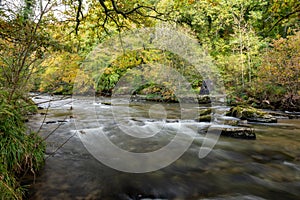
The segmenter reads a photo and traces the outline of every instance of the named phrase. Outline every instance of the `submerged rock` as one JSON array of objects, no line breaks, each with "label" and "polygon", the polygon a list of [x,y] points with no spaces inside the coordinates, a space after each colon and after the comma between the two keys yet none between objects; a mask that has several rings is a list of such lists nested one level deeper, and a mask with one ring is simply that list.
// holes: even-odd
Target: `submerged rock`
[{"label": "submerged rock", "polygon": [[179,123],[179,120],[177,119],[166,119],[166,122],[169,123]]},{"label": "submerged rock", "polygon": [[300,112],[293,112],[285,111],[285,115],[286,113],[285,117],[286,116],[290,119],[300,119]]},{"label": "submerged rock", "polygon": [[66,123],[69,121],[63,120],[58,120],[54,121],[46,121],[45,124],[51,124],[62,123]]},{"label": "submerged rock", "polygon": [[111,102],[101,102],[101,104],[111,106],[112,105]]},{"label": "submerged rock", "polygon": [[243,123],[243,121],[238,118],[229,116],[221,116],[223,115],[219,116],[218,115],[217,120],[220,122],[222,123],[220,124],[235,126],[239,125]]},{"label": "submerged rock", "polygon": [[277,118],[276,118],[271,115],[264,115],[261,117],[257,117],[247,118],[247,121],[252,122],[268,123],[277,123]]},{"label": "submerged rock", "polygon": [[225,126],[215,126],[208,129],[211,131],[219,132],[220,131],[222,136],[230,137],[234,138],[243,139],[255,140],[256,139],[256,135],[253,128],[243,127]]},{"label": "submerged rock", "polygon": [[52,124],[57,123],[57,121],[46,121],[45,124]]}]

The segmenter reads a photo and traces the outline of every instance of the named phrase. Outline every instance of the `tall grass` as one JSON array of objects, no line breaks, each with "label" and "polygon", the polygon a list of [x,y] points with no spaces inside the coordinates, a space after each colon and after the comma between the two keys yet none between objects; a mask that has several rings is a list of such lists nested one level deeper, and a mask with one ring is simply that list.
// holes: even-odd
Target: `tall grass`
[{"label": "tall grass", "polygon": [[0,160],[0,199],[22,199],[26,189],[20,184],[24,176],[30,173],[34,175],[39,168],[43,165],[44,159],[44,152],[45,146],[40,137],[34,133],[28,133],[24,121],[27,111],[32,110],[32,106],[21,98],[16,98],[16,100],[10,101],[7,100],[7,96],[3,91],[0,94],[0,153],[1,151]]}]

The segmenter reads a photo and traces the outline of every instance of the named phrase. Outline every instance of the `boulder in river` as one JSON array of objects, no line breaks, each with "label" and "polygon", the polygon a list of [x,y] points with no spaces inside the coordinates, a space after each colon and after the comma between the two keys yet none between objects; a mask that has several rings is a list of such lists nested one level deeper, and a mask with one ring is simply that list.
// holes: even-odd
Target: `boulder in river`
[{"label": "boulder in river", "polygon": [[236,106],[231,108],[227,114],[227,116],[237,117],[237,118],[251,122],[268,123],[275,123],[277,122],[277,118],[261,110],[254,108],[250,106],[243,106],[239,105],[241,106]]},{"label": "boulder in river", "polygon": [[212,109],[210,108],[206,108],[208,109],[200,109],[199,111],[199,115],[197,119],[195,119],[195,121],[200,122],[210,122],[212,119]]},{"label": "boulder in river", "polygon": [[210,122],[212,119],[212,115],[210,114],[206,115],[199,116],[197,119],[194,120],[197,122]]},{"label": "boulder in river", "polygon": [[198,98],[198,103],[201,104],[208,104],[212,102],[210,96],[208,95],[199,95]]}]

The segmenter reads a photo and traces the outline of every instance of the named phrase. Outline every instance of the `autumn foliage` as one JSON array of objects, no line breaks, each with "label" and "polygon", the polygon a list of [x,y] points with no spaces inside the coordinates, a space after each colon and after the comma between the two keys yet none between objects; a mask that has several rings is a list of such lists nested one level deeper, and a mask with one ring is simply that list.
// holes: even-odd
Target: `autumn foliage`
[{"label": "autumn foliage", "polygon": [[257,76],[257,80],[255,84],[256,92],[256,96],[262,100],[267,100],[271,103],[282,108],[291,108],[299,110],[300,106],[300,76],[299,78],[300,70],[300,30],[295,35],[289,36],[286,38],[281,38],[277,40],[274,40],[270,48],[264,53],[262,65],[259,69]]}]

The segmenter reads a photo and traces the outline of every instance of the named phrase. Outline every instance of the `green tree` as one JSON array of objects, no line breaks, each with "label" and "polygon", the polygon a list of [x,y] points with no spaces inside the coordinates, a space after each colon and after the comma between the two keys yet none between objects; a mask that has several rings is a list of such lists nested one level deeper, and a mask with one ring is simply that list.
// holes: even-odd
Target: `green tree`
[{"label": "green tree", "polygon": [[299,2],[294,0],[290,1],[278,0],[280,1],[268,1],[260,0],[256,1],[236,0],[220,0],[216,1],[206,0],[202,1],[186,0],[165,0],[161,2],[161,12],[169,13],[169,16],[176,22],[191,29],[198,39],[200,44],[213,56],[223,77],[226,87],[229,91],[239,95],[249,92],[255,88],[247,89],[251,86],[251,82],[257,75],[257,69],[262,60],[261,52],[267,47],[269,42],[280,37],[285,37],[293,34],[299,25]]},{"label": "green tree", "polygon": [[[4,90],[9,91],[8,102],[13,101],[21,97],[26,97],[29,90],[29,82],[32,75],[36,70],[43,59],[48,50],[56,45],[56,44],[45,30],[45,22],[43,18],[48,8],[48,4],[41,8],[40,13],[37,18],[31,14],[31,8],[33,1],[26,1],[25,7],[10,7],[11,4],[7,3],[7,7],[1,7],[1,9],[5,14],[0,17],[0,47],[1,45],[0,54],[0,73],[2,81],[1,80],[0,87]],[[23,12],[23,15],[18,14]]]}]

